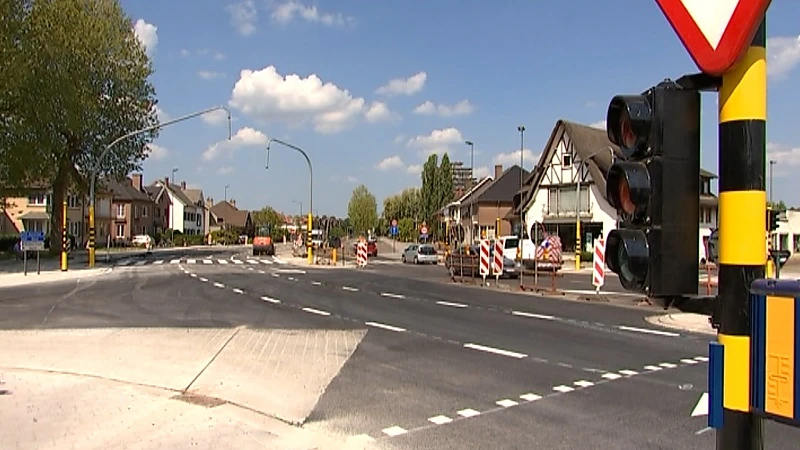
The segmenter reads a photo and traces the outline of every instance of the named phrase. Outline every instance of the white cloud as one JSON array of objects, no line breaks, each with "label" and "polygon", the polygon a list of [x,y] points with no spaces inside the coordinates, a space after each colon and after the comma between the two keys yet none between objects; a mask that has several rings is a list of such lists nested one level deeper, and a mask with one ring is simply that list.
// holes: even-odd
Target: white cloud
[{"label": "white cloud", "polygon": [[794,37],[775,37],[767,40],[768,69],[768,74],[779,78],[791,72],[800,62],[800,36]]},{"label": "white cloud", "polygon": [[390,121],[395,120],[399,118],[399,116],[391,111],[386,104],[386,103],[378,101],[374,101],[367,110],[365,114],[365,118],[368,122],[372,123],[384,121]]},{"label": "white cloud", "polygon": [[450,152],[450,146],[456,144],[463,144],[464,139],[460,131],[455,128],[451,127],[449,128],[433,130],[430,134],[417,136],[407,141],[407,146],[411,148],[415,148],[427,155],[435,153],[441,154],[446,152]]},{"label": "white cloud", "polygon": [[203,79],[208,80],[216,79],[217,78],[221,78],[225,76],[225,74],[220,72],[216,72],[204,70],[200,70],[202,71],[198,71],[198,76]]},{"label": "white cloud", "polygon": [[317,23],[327,26],[336,27],[346,27],[355,25],[356,21],[353,17],[347,16],[340,13],[326,13],[322,12],[315,6],[307,6],[296,0],[290,0],[273,6],[273,11],[271,15],[272,20],[279,23],[289,23],[297,17],[308,22]]},{"label": "white cloud", "polygon": [[147,144],[147,157],[156,160],[160,160],[166,158],[170,152],[165,148],[156,144]]},{"label": "white cloud", "polygon": [[486,166],[479,166],[481,167],[476,167],[473,173],[475,178],[479,180],[490,175],[490,171],[488,167]]},{"label": "white cloud", "polygon": [[602,120],[597,122],[596,122],[589,125],[590,127],[599,129],[606,130],[607,126],[607,122],[606,120]]},{"label": "white cloud", "polygon": [[430,101],[426,101],[415,108],[414,113],[424,115],[438,115],[444,117],[448,117],[458,115],[468,115],[474,111],[474,106],[469,101],[465,99],[451,106],[443,104],[437,105]]},{"label": "white cloud", "polygon": [[400,145],[406,142],[406,136],[404,135],[399,135],[394,138],[393,143],[396,145]]},{"label": "white cloud", "polygon": [[213,125],[218,125],[227,122],[228,115],[227,111],[221,110],[217,110],[201,115],[202,120],[207,123]]},{"label": "white cloud", "polygon": [[233,173],[234,172],[234,168],[230,166],[222,166],[224,167],[220,167],[217,171],[217,174],[224,175],[228,175]]},{"label": "white cloud", "polygon": [[767,161],[773,160],[777,162],[774,175],[779,176],[796,173],[797,166],[800,166],[800,146],[792,148],[791,147],[771,142],[767,144]]},{"label": "white cloud", "polygon": [[393,96],[391,95],[404,95],[409,96],[419,92],[424,88],[427,78],[426,72],[420,72],[405,79],[400,78],[390,80],[386,85],[382,86],[376,90],[377,94]]},{"label": "white cloud", "polygon": [[202,155],[203,161],[212,161],[225,154],[231,156],[236,149],[244,147],[262,146],[266,146],[269,138],[262,132],[249,127],[239,129],[231,139],[218,142],[210,146]]},{"label": "white cloud", "polygon": [[376,169],[384,171],[401,168],[405,166],[404,162],[402,160],[399,156],[396,155],[385,158],[374,166]]},{"label": "white cloud", "polygon": [[214,51],[210,49],[201,49],[193,51],[184,48],[180,50],[180,55],[183,57],[188,57],[194,54],[200,56],[206,56],[213,53],[212,58],[216,61],[221,61],[226,59],[225,54],[218,51]]},{"label": "white cloud", "polygon": [[423,166],[418,164],[416,165],[410,165],[406,168],[406,172],[410,174],[418,175],[422,173]]},{"label": "white cloud", "polygon": [[152,56],[155,51],[158,42],[157,27],[141,19],[139,19],[134,25],[134,31],[135,35],[143,47],[148,56]]},{"label": "white cloud", "polygon": [[235,84],[229,104],[233,107],[254,118],[264,121],[279,120],[293,124],[299,124],[310,120],[314,125],[317,132],[324,133],[332,133],[340,131],[348,127],[366,112],[366,101],[362,98],[354,96],[330,82],[324,83],[315,73],[303,78],[296,74],[284,76],[278,73],[273,65],[260,70],[241,70],[240,78]]},{"label": "white cloud", "polygon": [[222,61],[226,59],[226,57],[224,53],[220,52],[216,52],[213,57],[214,60],[218,61]]},{"label": "white cloud", "polygon": [[[515,165],[519,165],[520,159],[520,151],[516,150],[508,153],[502,153],[495,156],[493,160],[494,164],[500,164],[506,167]],[[522,154],[523,158],[523,163],[525,167],[531,167],[538,163],[540,156],[539,152],[535,154],[529,149],[524,149]]]},{"label": "white cloud", "polygon": [[254,0],[245,0],[239,3],[230,5],[226,8],[231,16],[231,23],[242,36],[249,36],[255,33],[256,29],[255,25],[258,19],[258,12],[256,8]]}]

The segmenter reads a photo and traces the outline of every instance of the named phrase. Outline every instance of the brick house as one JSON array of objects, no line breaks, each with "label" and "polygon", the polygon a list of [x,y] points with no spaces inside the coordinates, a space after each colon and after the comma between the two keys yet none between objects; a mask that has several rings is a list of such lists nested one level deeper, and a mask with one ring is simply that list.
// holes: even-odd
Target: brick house
[{"label": "brick house", "polygon": [[153,234],[154,230],[153,211],[155,204],[149,195],[142,187],[142,174],[133,174],[132,176],[121,181],[112,181],[108,182],[112,195],[112,240],[128,242],[136,235]]}]

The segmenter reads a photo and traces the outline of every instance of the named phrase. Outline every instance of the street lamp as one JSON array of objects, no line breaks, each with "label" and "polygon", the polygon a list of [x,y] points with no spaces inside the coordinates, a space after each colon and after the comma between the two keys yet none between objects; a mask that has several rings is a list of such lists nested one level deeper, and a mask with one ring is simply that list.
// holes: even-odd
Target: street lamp
[{"label": "street lamp", "polygon": [[309,203],[307,223],[307,228],[308,232],[307,239],[307,255],[309,264],[313,264],[313,251],[311,243],[311,239],[313,228],[313,218],[312,214],[313,210],[313,170],[311,162],[306,152],[298,147],[275,138],[269,138],[268,140],[266,149],[267,151],[265,168],[269,169],[269,155],[271,143],[275,142],[301,153],[307,162],[309,173],[310,190],[309,195],[310,196]]},{"label": "street lamp", "polygon": [[[520,134],[520,171],[519,190],[521,194],[523,187],[524,156],[524,136],[525,128],[522,124],[516,128]],[[522,262],[522,243],[524,236],[523,214],[521,202],[520,205],[520,217],[519,236],[518,247],[521,251],[518,251],[518,255],[520,263]]]},{"label": "street lamp", "polygon": [[577,175],[576,202],[576,236],[575,259],[575,266],[576,270],[580,270],[581,266],[581,231],[580,208],[580,197],[581,173],[583,166],[593,159],[597,155],[602,152],[609,151],[611,156],[611,162],[613,165],[614,155],[614,150],[608,146],[594,152],[580,162],[578,166]]},{"label": "street lamp", "polygon": [[471,188],[474,177],[474,144],[471,140],[466,140],[464,143],[470,147],[470,171],[469,188]]},{"label": "street lamp", "polygon": [[171,182],[174,186],[175,182],[175,173],[179,171],[179,169],[177,168],[173,168],[171,172]]},{"label": "street lamp", "polygon": [[[93,268],[95,264],[95,187],[97,174],[105,158],[114,146],[126,139],[171,125],[215,111],[219,110],[223,110],[227,112],[229,139],[231,139],[231,114],[229,109],[224,106],[217,106],[202,111],[183,116],[178,118],[124,134],[107,145],[100,155],[98,159],[94,161],[91,168],[90,187],[89,226],[89,267]],[[173,184],[174,182],[174,173],[178,170],[173,168]]]},{"label": "street lamp", "polygon": [[225,185],[224,188],[224,201],[228,202],[227,201],[227,191],[230,186],[231,185]]}]

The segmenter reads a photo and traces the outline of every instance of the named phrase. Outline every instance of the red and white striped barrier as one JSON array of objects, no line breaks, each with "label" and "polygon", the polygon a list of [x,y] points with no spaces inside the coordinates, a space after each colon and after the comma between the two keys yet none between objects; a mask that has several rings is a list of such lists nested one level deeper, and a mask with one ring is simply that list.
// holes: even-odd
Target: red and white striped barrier
[{"label": "red and white striped barrier", "polygon": [[605,245],[604,240],[601,238],[595,241],[593,256],[593,267],[592,284],[596,287],[596,291],[599,292],[600,288],[604,285],[605,271]]},{"label": "red and white striped barrier", "polygon": [[492,266],[492,270],[497,279],[503,274],[504,264],[504,259],[503,252],[504,250],[502,241],[496,239],[494,247],[494,253]]},{"label": "red and white striped barrier", "polygon": [[359,242],[357,245],[357,267],[366,267],[368,258],[367,253],[367,242]]},{"label": "red and white striped barrier", "polygon": [[479,272],[484,279],[485,284],[485,279],[490,273],[490,241],[487,239],[482,239],[480,245],[480,263]]}]

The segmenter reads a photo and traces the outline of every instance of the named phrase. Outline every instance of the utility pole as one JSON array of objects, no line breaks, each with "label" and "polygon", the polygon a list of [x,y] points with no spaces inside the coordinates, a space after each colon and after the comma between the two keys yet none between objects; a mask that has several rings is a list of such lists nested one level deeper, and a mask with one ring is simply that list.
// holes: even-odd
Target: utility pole
[{"label": "utility pole", "polygon": [[224,188],[224,201],[228,202],[227,201],[227,191],[230,186],[231,185],[225,185]]},{"label": "utility pole", "polygon": [[468,140],[464,143],[470,147],[470,173],[469,184],[466,188],[467,190],[471,189],[473,183],[474,177],[474,142]]},{"label": "utility pole", "polygon": [[171,184],[174,185],[175,183],[175,173],[179,171],[179,169],[178,168],[174,168],[172,169],[171,178]]},{"label": "utility pole", "polygon": [[[522,125],[516,127],[520,134],[520,170],[519,191],[521,192],[523,188],[524,159],[524,137],[525,127]],[[519,262],[522,263],[522,243],[524,235],[523,222],[523,217],[524,213],[520,204],[520,219],[518,247],[521,251],[518,251]]]}]

